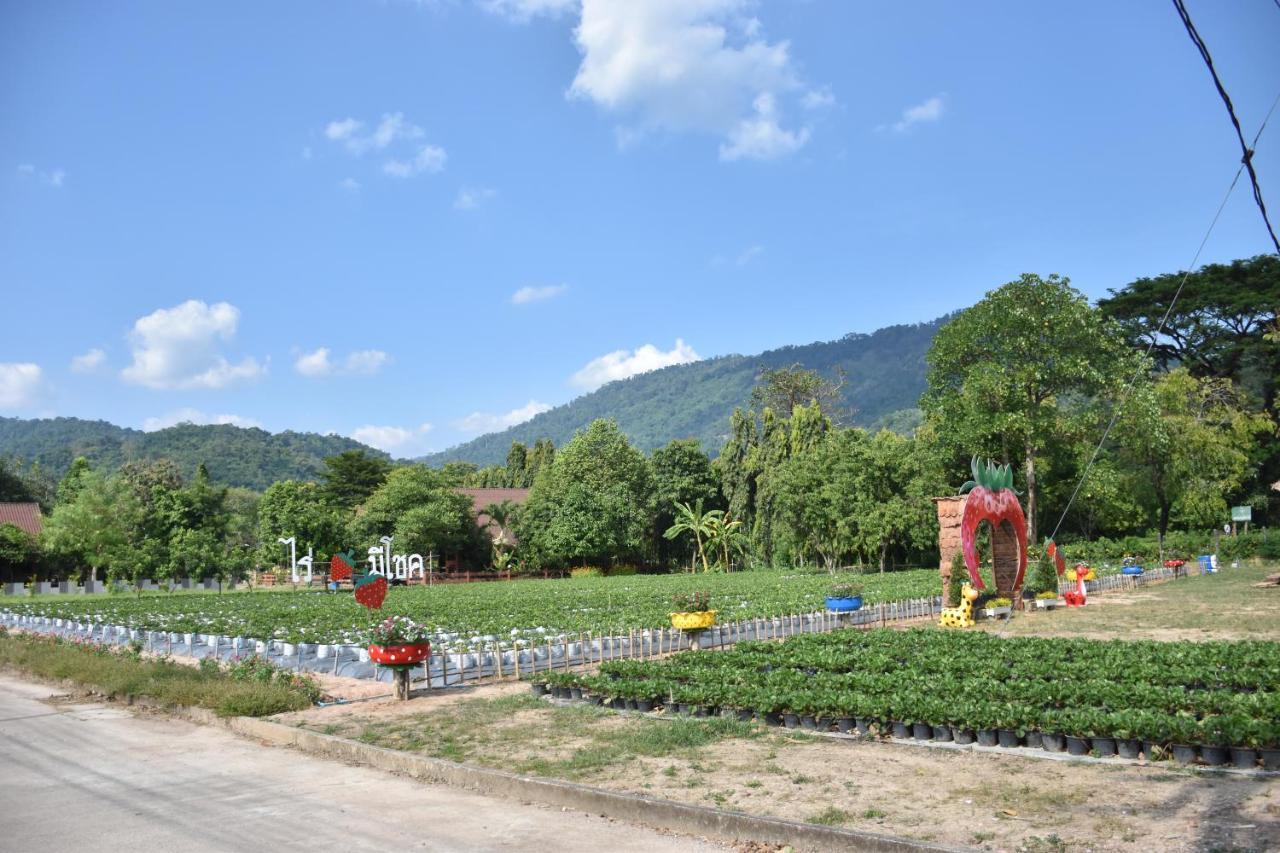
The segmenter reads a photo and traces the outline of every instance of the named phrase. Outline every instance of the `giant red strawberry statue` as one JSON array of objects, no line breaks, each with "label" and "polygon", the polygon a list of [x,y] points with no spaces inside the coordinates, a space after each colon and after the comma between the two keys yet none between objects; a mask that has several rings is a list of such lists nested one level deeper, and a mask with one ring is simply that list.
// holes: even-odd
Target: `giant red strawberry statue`
[{"label": "giant red strawberry statue", "polygon": [[974,587],[984,589],[985,585],[980,576],[976,540],[979,525],[984,521],[988,522],[992,531],[993,560],[997,591],[1000,596],[1017,600],[1017,592],[1021,587],[1027,563],[1027,529],[1025,517],[1016,494],[1012,488],[1013,476],[1009,465],[997,465],[989,460],[980,466],[976,455],[970,464],[974,479],[962,486],[961,493],[971,489],[964,507],[961,525],[961,542],[965,563]]},{"label": "giant red strawberry statue", "polygon": [[380,575],[370,574],[362,574],[356,578],[354,594],[357,602],[371,610],[380,609],[385,598],[388,586],[386,578]]}]

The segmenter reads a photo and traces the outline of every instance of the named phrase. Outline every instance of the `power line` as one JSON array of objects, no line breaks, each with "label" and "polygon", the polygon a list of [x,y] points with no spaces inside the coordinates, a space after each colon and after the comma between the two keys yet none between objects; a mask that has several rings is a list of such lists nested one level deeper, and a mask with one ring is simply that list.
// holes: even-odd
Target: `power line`
[{"label": "power line", "polygon": [[1183,0],[1172,0],[1188,34],[1200,53],[1212,77],[1215,86],[1226,107],[1242,151],[1242,162],[1249,175],[1255,200],[1277,252],[1280,253],[1280,242],[1271,224],[1262,196],[1257,176],[1252,162],[1254,151],[1246,142],[1232,101],[1218,75],[1208,48],[1192,22]]}]

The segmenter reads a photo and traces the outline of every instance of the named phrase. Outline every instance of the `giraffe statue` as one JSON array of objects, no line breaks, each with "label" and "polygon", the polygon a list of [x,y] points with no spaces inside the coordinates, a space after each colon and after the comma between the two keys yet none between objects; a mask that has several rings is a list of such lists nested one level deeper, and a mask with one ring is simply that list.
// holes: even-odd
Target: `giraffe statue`
[{"label": "giraffe statue", "polygon": [[945,608],[941,611],[939,624],[943,627],[972,627],[975,623],[973,616],[973,602],[978,598],[979,592],[966,582],[962,585],[959,607]]}]

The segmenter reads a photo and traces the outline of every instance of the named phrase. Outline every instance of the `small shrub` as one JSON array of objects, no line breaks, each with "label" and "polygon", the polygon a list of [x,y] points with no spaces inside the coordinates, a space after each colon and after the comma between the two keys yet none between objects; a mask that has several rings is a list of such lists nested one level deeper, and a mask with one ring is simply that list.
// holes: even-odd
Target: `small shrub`
[{"label": "small shrub", "polygon": [[969,580],[968,572],[962,552],[956,552],[951,562],[949,582],[946,590],[947,606],[952,607],[959,606],[963,584]]},{"label": "small shrub", "polygon": [[852,598],[861,597],[864,592],[862,584],[844,583],[833,585],[829,593],[830,597],[837,598]]},{"label": "small shrub", "polygon": [[711,600],[710,591],[696,591],[689,593],[683,593],[672,596],[672,602],[677,612],[703,612],[711,609],[710,604]]},{"label": "small shrub", "polygon": [[571,578],[598,577],[603,577],[604,573],[602,569],[596,567],[586,566],[572,568],[569,573]]}]

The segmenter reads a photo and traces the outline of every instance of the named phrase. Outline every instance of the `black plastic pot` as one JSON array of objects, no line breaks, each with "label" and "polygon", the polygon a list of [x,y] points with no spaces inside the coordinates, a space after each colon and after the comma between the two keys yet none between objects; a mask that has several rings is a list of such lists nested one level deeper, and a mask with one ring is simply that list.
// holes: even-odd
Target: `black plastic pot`
[{"label": "black plastic pot", "polygon": [[1231,760],[1234,767],[1241,769],[1254,769],[1258,760],[1258,754],[1256,749],[1245,747],[1232,747],[1230,750]]},{"label": "black plastic pot", "polygon": [[792,713],[785,713],[782,715],[784,727],[789,728],[795,728],[799,726],[799,716]]},{"label": "black plastic pot", "polygon": [[646,699],[638,699],[635,703],[637,711],[644,712],[651,712],[653,705],[652,700]]},{"label": "black plastic pot", "polygon": [[1280,770],[1280,749],[1272,748],[1264,748],[1259,750],[1261,761],[1264,768],[1269,771]]},{"label": "black plastic pot", "polygon": [[626,710],[626,700],[622,698],[614,698],[611,703],[611,707],[616,710]]},{"label": "black plastic pot", "polygon": [[564,699],[570,698],[570,691],[568,687],[557,686],[552,689],[553,698]]},{"label": "black plastic pot", "polygon": [[870,735],[870,728],[873,722],[870,718],[855,718],[855,724],[856,730],[859,735],[866,736]]},{"label": "black plastic pot", "polygon": [[735,715],[737,720],[742,721],[750,721],[754,715],[751,710],[743,709],[737,709]]},{"label": "black plastic pot", "polygon": [[1039,748],[1041,745],[1041,733],[1033,731],[1028,731],[1024,737],[1024,746],[1030,749]]},{"label": "black plastic pot", "polygon": [[582,691],[580,687],[570,687],[569,690],[570,698],[574,700],[580,700],[582,697]]},{"label": "black plastic pot", "polygon": [[1117,747],[1115,739],[1111,737],[1093,737],[1091,740],[1092,749],[1098,753],[1099,757],[1114,757],[1117,753]]},{"label": "black plastic pot", "polygon": [[933,729],[933,739],[940,742],[951,742],[953,739],[952,729],[947,725],[936,725],[932,727]]},{"label": "black plastic pot", "polygon": [[997,729],[997,741],[999,746],[1006,748],[1014,748],[1020,745],[1021,739],[1015,731],[1003,729]]},{"label": "black plastic pot", "polygon": [[1065,736],[1059,733],[1044,733],[1042,732],[1040,736],[1042,750],[1050,752],[1062,752],[1065,748]]},{"label": "black plastic pot", "polygon": [[802,728],[809,730],[817,730],[818,727],[816,719],[813,715],[801,715],[800,721]]},{"label": "black plastic pot", "polygon": [[1227,747],[1203,745],[1200,748],[1200,755],[1205,764],[1212,766],[1220,766],[1224,765],[1228,762],[1229,754]]},{"label": "black plastic pot", "polygon": [[1087,754],[1090,748],[1088,739],[1070,735],[1066,735],[1066,743],[1068,754],[1075,756],[1083,756]]},{"label": "black plastic pot", "polygon": [[926,723],[914,723],[912,726],[912,735],[916,740],[927,741],[933,739],[933,727]]},{"label": "black plastic pot", "polygon": [[849,717],[841,717],[836,719],[836,723],[837,731],[841,733],[848,733],[855,725],[854,719]]},{"label": "black plastic pot", "polygon": [[693,710],[693,706],[687,703],[677,703],[674,710],[679,714],[692,714]]},{"label": "black plastic pot", "polygon": [[953,736],[954,742],[958,745],[969,745],[975,743],[975,734],[973,730],[957,728],[953,730]]},{"label": "black plastic pot", "polygon": [[998,736],[996,730],[990,729],[983,729],[976,732],[978,745],[987,747],[996,746],[998,742]]},{"label": "black plastic pot", "polygon": [[703,718],[710,716],[712,716],[712,710],[704,706],[693,706],[692,710],[694,717]]},{"label": "black plastic pot", "polygon": [[756,716],[769,726],[781,726],[783,722],[781,715],[776,712],[767,711],[765,712],[757,712]]},{"label": "black plastic pot", "polygon": [[1118,754],[1121,758],[1130,759],[1137,759],[1141,751],[1141,744],[1139,740],[1135,739],[1116,739],[1116,745]]},{"label": "black plastic pot", "polygon": [[532,691],[535,696],[539,696],[544,695],[549,691],[546,683],[533,682],[530,686]]},{"label": "black plastic pot", "polygon": [[625,710],[637,710],[638,704],[638,700],[629,698],[625,700]]},{"label": "black plastic pot", "polygon": [[1194,745],[1189,745],[1173,744],[1171,748],[1174,760],[1179,764],[1186,765],[1194,763],[1196,759],[1197,749]]},{"label": "black plastic pot", "polygon": [[892,721],[891,726],[892,736],[895,738],[906,739],[910,737],[910,732],[907,725],[898,721]]},{"label": "black plastic pot", "polygon": [[1165,760],[1169,757],[1167,749],[1160,743],[1144,740],[1142,743],[1142,751],[1147,761]]}]

